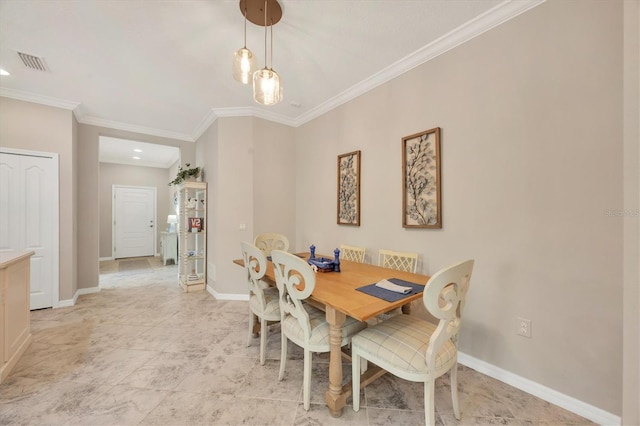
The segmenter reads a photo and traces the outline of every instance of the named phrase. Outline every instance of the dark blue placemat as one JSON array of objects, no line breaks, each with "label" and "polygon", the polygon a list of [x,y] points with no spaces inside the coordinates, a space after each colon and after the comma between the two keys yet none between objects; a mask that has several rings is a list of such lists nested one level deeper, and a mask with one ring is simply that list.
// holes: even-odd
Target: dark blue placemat
[{"label": "dark blue placemat", "polygon": [[384,300],[390,302],[394,302],[418,293],[423,292],[425,286],[395,278],[391,278],[387,280],[398,285],[412,288],[412,292],[405,294],[399,293],[376,286],[376,283],[361,287],[356,289],[359,291]]}]

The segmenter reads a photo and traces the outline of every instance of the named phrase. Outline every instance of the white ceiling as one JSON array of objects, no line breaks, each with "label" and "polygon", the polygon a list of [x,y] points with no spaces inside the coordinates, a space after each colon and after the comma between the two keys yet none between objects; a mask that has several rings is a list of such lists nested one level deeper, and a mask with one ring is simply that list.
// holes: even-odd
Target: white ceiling
[{"label": "white ceiling", "polygon": [[[243,45],[243,19],[237,0],[0,0],[0,66],[12,75],[0,77],[0,95],[72,109],[79,122],[193,141],[219,116],[253,115],[294,126],[302,124],[396,76],[537,5],[541,0],[281,0],[283,19],[274,28],[274,50],[273,67],[282,77],[285,101],[270,107],[259,106],[253,101],[251,88],[234,81],[231,75],[232,53]],[[247,45],[257,55],[259,68],[264,66],[264,28],[248,23]],[[18,57],[17,50],[43,58],[49,69],[44,72],[27,69]]]},{"label": "white ceiling", "polygon": [[160,168],[168,168],[178,160],[180,155],[179,148],[170,146],[146,143],[138,141],[128,140],[104,136],[99,136],[99,161],[101,162]]}]

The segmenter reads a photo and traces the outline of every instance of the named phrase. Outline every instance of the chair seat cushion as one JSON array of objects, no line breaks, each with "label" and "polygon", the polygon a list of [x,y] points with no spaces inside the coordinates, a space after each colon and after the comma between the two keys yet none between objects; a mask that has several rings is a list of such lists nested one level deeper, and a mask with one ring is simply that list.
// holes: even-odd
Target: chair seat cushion
[{"label": "chair seat cushion", "polygon": [[[429,344],[429,339],[436,329],[436,325],[411,315],[398,315],[360,332],[352,338],[352,348],[356,348],[360,355],[374,363],[379,363],[410,374],[426,374],[430,372],[426,360],[426,351]],[[457,349],[450,339],[443,346],[436,356],[435,361],[434,372],[449,367],[457,357]]]},{"label": "chair seat cushion", "polygon": [[250,308],[253,313],[262,318],[269,320],[280,320],[279,297],[278,290],[272,287],[263,289],[263,291],[265,302],[265,309],[262,311],[258,296],[254,293],[251,294],[249,304],[250,302]]},{"label": "chair seat cushion", "polygon": [[[281,325],[282,330],[289,339],[301,346],[307,346],[312,347],[314,351],[330,351],[329,332],[329,323],[326,321],[325,312],[307,304],[303,304],[304,308],[308,311],[311,331],[310,340],[307,345],[304,345],[304,332],[299,322],[295,317],[288,315]],[[341,346],[348,344],[354,334],[366,328],[367,324],[347,316],[345,322],[342,327],[342,339]]]}]

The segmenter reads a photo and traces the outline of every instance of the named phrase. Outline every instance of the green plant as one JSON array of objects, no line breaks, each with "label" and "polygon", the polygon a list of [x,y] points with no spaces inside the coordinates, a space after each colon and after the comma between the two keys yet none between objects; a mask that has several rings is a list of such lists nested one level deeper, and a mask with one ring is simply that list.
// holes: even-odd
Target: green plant
[{"label": "green plant", "polygon": [[183,169],[182,166],[179,166],[175,179],[168,183],[169,186],[174,185],[178,185],[184,182],[186,179],[191,177],[196,178],[201,175],[202,171],[200,167],[189,168],[191,163],[185,163],[186,168]]}]

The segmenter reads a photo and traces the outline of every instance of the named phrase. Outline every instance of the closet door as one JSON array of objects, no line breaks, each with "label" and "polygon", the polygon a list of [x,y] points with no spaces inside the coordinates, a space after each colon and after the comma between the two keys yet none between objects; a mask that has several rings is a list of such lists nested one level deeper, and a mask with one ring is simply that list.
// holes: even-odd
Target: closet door
[{"label": "closet door", "polygon": [[27,250],[36,252],[31,259],[31,273],[30,286],[31,290],[30,305],[31,309],[45,308],[54,306],[54,296],[58,297],[58,249],[57,245],[58,215],[58,167],[57,156],[39,155],[26,155],[0,150],[0,251],[19,250]]}]

